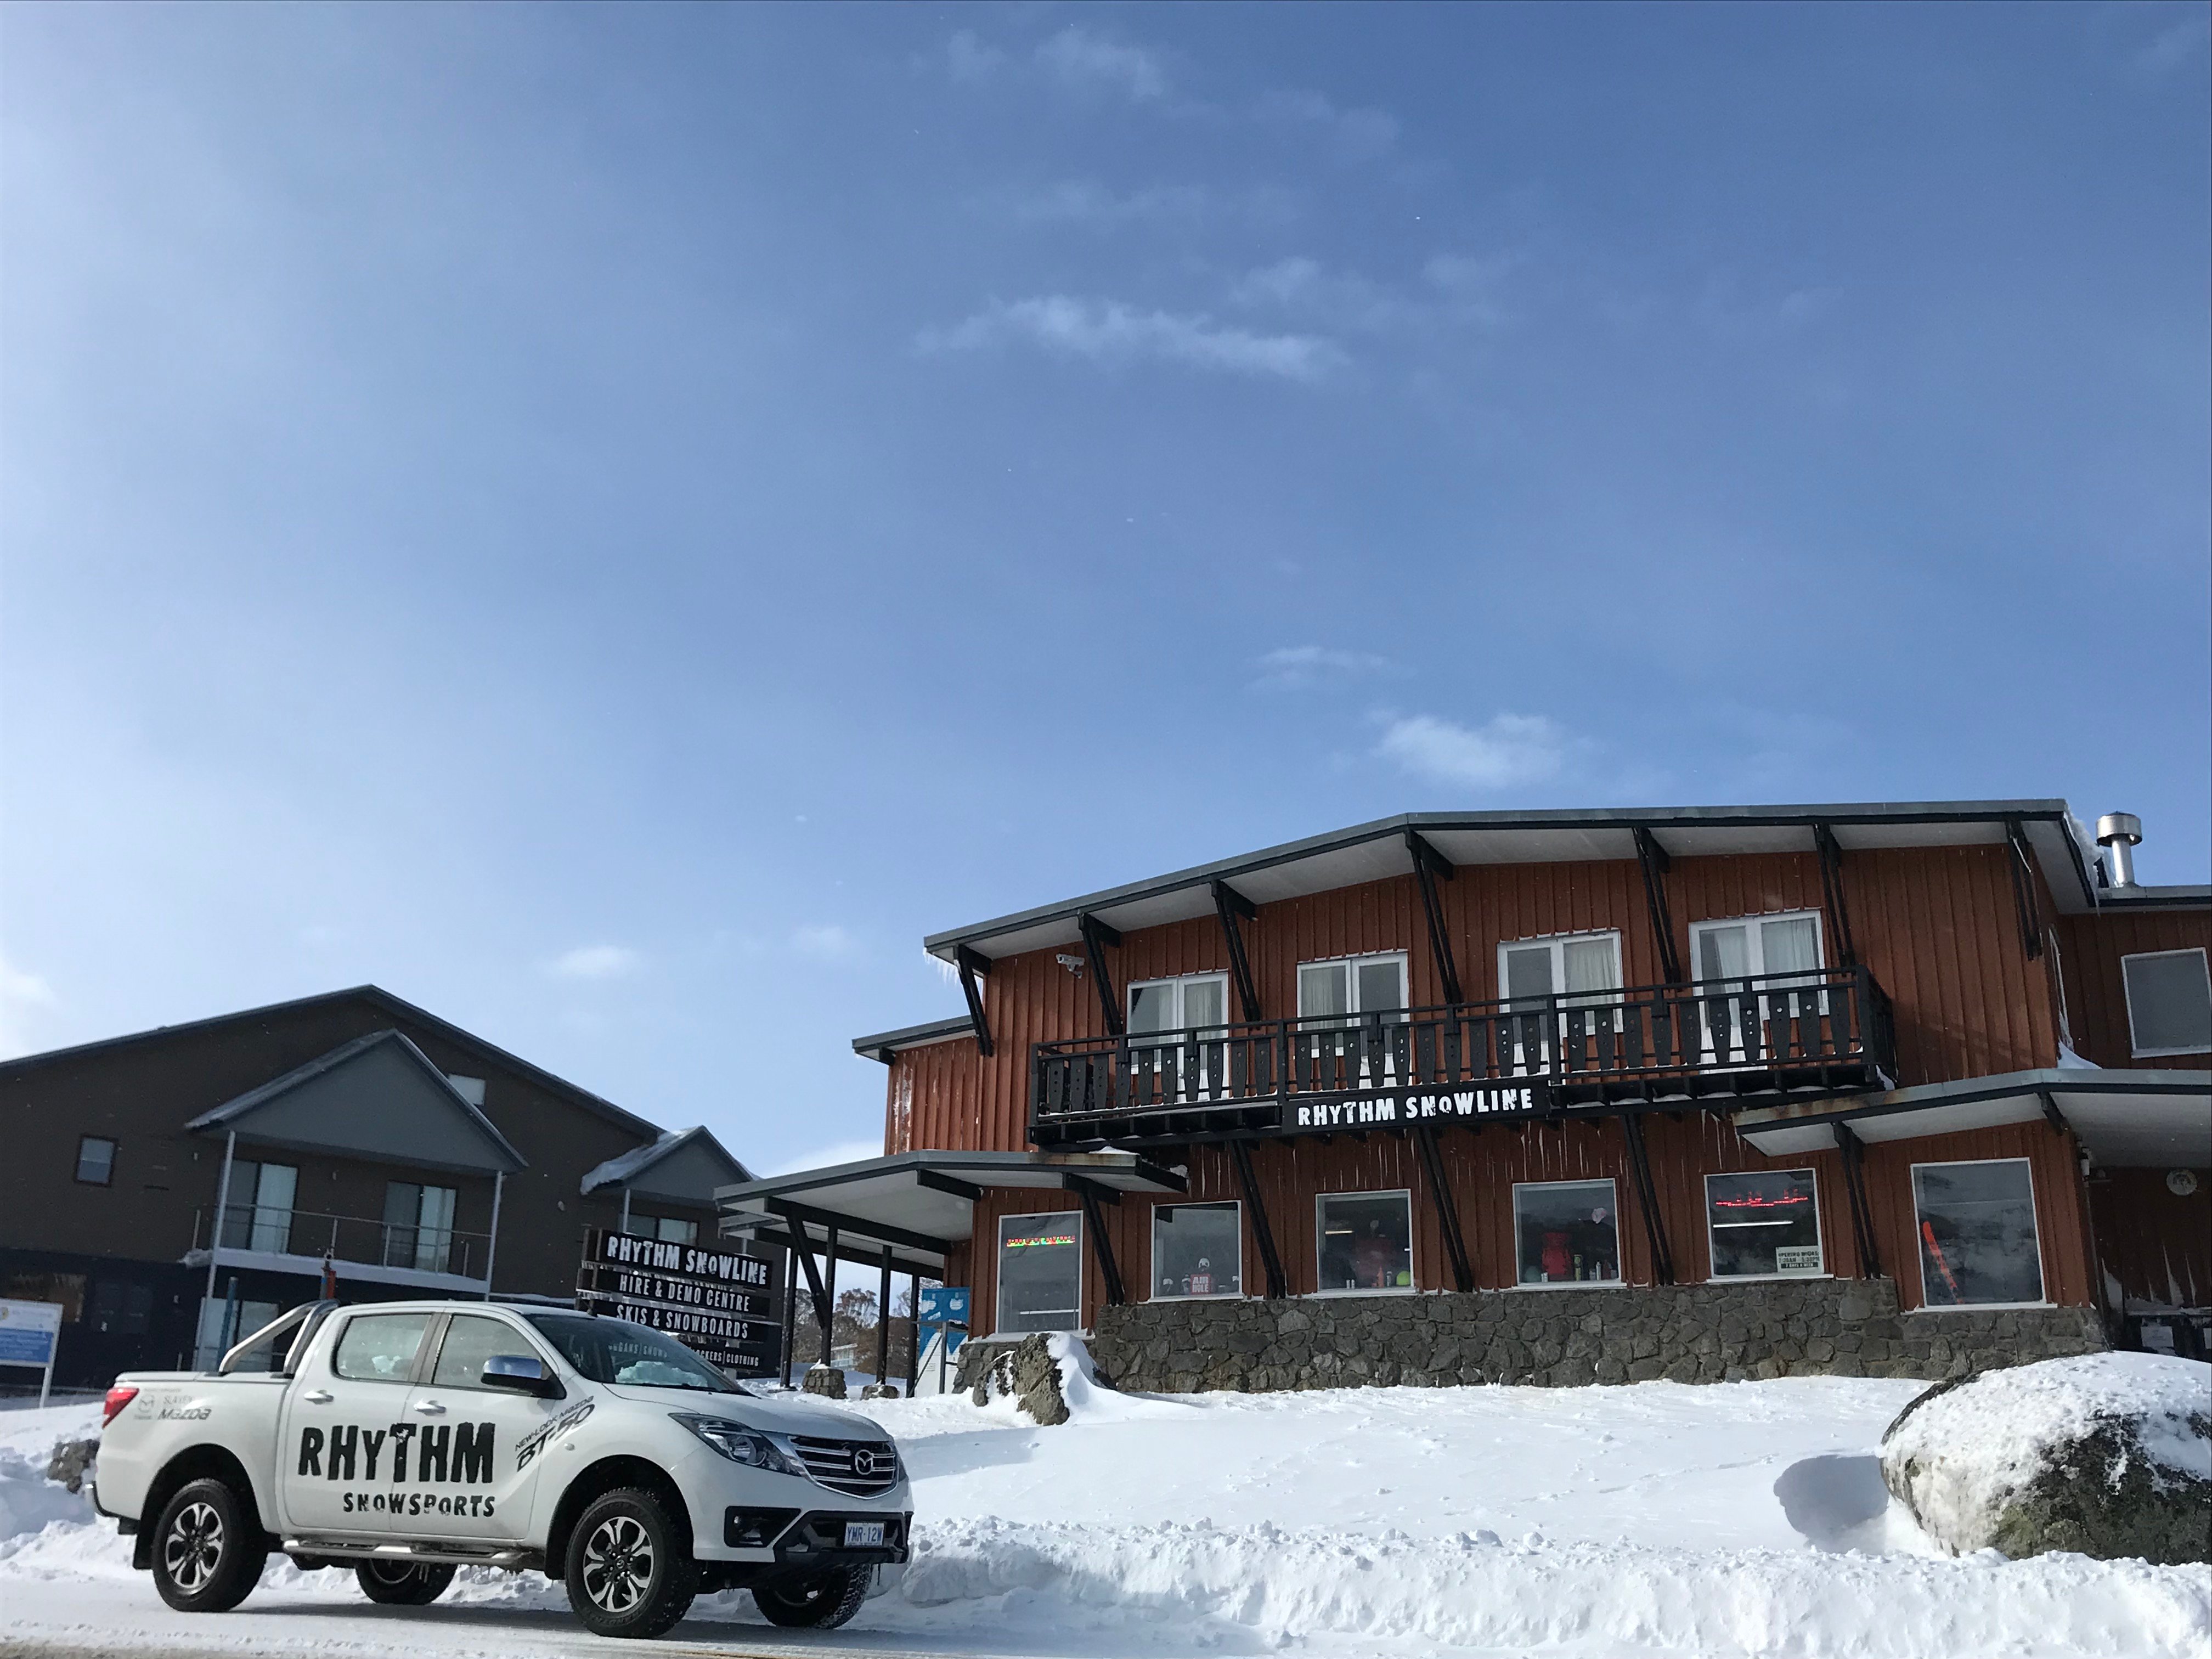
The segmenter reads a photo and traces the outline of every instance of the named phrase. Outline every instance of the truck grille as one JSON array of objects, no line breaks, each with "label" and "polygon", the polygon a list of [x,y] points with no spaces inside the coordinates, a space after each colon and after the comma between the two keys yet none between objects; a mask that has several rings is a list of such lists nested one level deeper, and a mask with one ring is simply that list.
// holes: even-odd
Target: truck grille
[{"label": "truck grille", "polygon": [[793,1435],[791,1442],[811,1476],[822,1486],[849,1495],[872,1497],[889,1491],[897,1483],[901,1472],[896,1447],[890,1441],[852,1441]]}]

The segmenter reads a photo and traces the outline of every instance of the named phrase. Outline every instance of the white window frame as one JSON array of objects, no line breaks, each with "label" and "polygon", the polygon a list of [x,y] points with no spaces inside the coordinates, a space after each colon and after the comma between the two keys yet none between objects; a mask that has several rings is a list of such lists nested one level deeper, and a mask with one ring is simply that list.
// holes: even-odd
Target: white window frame
[{"label": "white window frame", "polygon": [[[1826,1278],[1831,1276],[1826,1259],[1826,1237],[1817,1170],[1809,1166],[1764,1170],[1729,1170],[1709,1172],[1704,1176],[1708,1255],[1708,1283],[1729,1284]],[[1711,1186],[1714,1180],[1769,1173],[1808,1176],[1811,1179],[1816,1235],[1815,1244],[1820,1254],[1820,1265],[1815,1272],[1719,1275],[1716,1270],[1717,1253],[1714,1248]]]},{"label": "white window frame", "polygon": [[[1125,1024],[1128,1025],[1130,1039],[1136,1042],[1155,1033],[1136,1031],[1133,1027],[1138,992],[1164,987],[1175,988],[1175,1021],[1163,1030],[1163,1034],[1196,1029],[1213,1030],[1225,1027],[1231,1023],[1229,975],[1222,971],[1209,971],[1133,981],[1125,988]],[[1186,989],[1194,983],[1212,983],[1220,987],[1223,1019],[1216,1024],[1197,1029],[1186,1017]]]},{"label": "white window frame", "polygon": [[[1304,973],[1307,969],[1341,966],[1346,969],[1347,1011],[1341,1018],[1348,1021],[1360,1018],[1367,1012],[1358,1006],[1358,968],[1389,960],[1398,966],[1401,1000],[1398,1009],[1376,1011],[1404,1016],[1411,1008],[1409,957],[1406,951],[1390,951],[1300,961],[1297,964],[1297,1017],[1302,1019],[1310,1017],[1303,1004]],[[1338,1018],[1316,1014],[1314,1018]]]},{"label": "white window frame", "polygon": [[[1152,1273],[1148,1301],[1211,1301],[1243,1298],[1243,1220],[1241,1200],[1186,1200],[1180,1203],[1153,1206],[1151,1259]],[[1157,1288],[1161,1279],[1158,1219],[1161,1212],[1189,1207],[1218,1208],[1226,1206],[1233,1211],[1236,1221],[1235,1241],[1237,1290],[1201,1293],[1161,1292]]]},{"label": "white window frame", "polygon": [[1820,910],[1800,908],[1724,917],[1712,917],[1690,924],[1692,981],[1704,983],[1697,973],[1700,939],[1705,933],[1724,927],[1744,927],[1755,963],[1747,969],[1747,976],[1759,976],[1771,971],[1764,964],[1763,925],[1769,922],[1808,920],[1814,924],[1816,962],[1810,972],[1825,972],[1826,968],[1824,920]]},{"label": "white window frame", "polygon": [[[1558,988],[1549,998],[1557,1013],[1548,1042],[1553,1052],[1532,1065],[1519,1042],[1520,1027],[1516,1024],[1513,1066],[1517,1073],[1537,1073],[1549,1070],[1559,1046],[1564,1043],[1570,1009],[1581,1005],[1568,1002],[1567,998],[1606,994],[1602,993],[1570,993],[1565,988],[1565,954],[1567,945],[1601,940],[1608,942],[1612,949],[1615,983],[1609,994],[1618,998],[1626,988],[1625,959],[1621,933],[1617,928],[1536,936],[1498,942],[1497,960],[1498,1004],[1510,1014],[1530,1012],[1516,1008],[1510,990],[1508,952],[1543,945],[1550,948],[1553,983]],[[1616,1034],[1625,1029],[1621,1012],[1615,1008],[1613,1024]]]},{"label": "white window frame", "polygon": [[2122,988],[2128,1012],[2131,1058],[2161,1057],[2200,1054],[2212,1051],[2202,1046],[2165,1047],[2144,1048],[2137,1042],[2131,989],[2126,965],[2132,961],[2175,957],[2194,956],[2207,978],[2208,999],[2212,999],[2212,963],[2204,947],[2186,947],[2174,950],[2127,953],[2120,957]]},{"label": "white window frame", "polygon": [[[1619,1288],[1626,1285],[1621,1210],[1620,1206],[1618,1182],[1612,1176],[1592,1176],[1513,1182],[1511,1198],[1514,1288],[1532,1291],[1593,1288]],[[1524,1281],[1521,1277],[1522,1264],[1520,1258],[1521,1240],[1520,1196],[1522,1190],[1588,1185],[1606,1184],[1613,1195],[1607,1208],[1615,1231],[1616,1277],[1608,1279]]]},{"label": "white window frame", "polygon": [[1066,1211],[1020,1212],[1000,1215],[994,1232],[994,1336],[1028,1334],[1009,1331],[1004,1324],[1004,1299],[1006,1276],[1003,1270],[1006,1246],[1003,1229],[1007,1223],[1026,1221],[1048,1216],[1065,1216],[1073,1222],[1076,1264],[1074,1322],[1060,1329],[1072,1333],[1082,1330],[1083,1304],[1086,1277],[1083,1211],[1079,1208]]},{"label": "white window frame", "polygon": [[[2027,1156],[1933,1161],[1910,1164],[1908,1170],[1908,1188],[1912,1205],[1913,1253],[1919,1277],[1919,1311],[1936,1313],[1962,1313],[2050,1306],[2049,1288],[2040,1224],[2039,1203],[2032,1159]],[[2000,1164],[2019,1164],[2028,1167],[2028,1192],[2034,1236],[2039,1295],[2034,1300],[1997,1303],[1934,1304],[1929,1295],[1925,1277],[1926,1267],[1920,1232],[1922,1223],[1917,1173],[1923,1169],[1987,1165]]]},{"label": "white window frame", "polygon": [[1325,1236],[1322,1206],[1329,1199],[1373,1199],[1400,1197],[1405,1200],[1407,1225],[1408,1285],[1376,1289],[1320,1289],[1318,1295],[1342,1297],[1406,1296],[1419,1293],[1420,1277],[1411,1188],[1379,1189],[1356,1189],[1317,1193],[1314,1198],[1316,1285],[1320,1285],[1321,1263]]}]

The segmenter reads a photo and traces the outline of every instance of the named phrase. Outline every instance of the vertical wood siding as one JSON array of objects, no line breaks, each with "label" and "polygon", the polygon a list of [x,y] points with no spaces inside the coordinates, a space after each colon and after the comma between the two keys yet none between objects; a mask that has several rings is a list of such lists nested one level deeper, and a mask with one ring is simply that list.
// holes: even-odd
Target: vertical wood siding
[{"label": "vertical wood siding", "polygon": [[2062,918],[2057,927],[2074,1045],[2082,1057],[2104,1066],[2203,1070],[2212,1067],[2212,1055],[2133,1057],[2121,959],[2125,955],[2191,948],[2212,949],[2212,910],[2098,915]]},{"label": "vertical wood siding", "polygon": [[2212,1170],[2197,1170],[2196,1191],[2185,1196],[2172,1193],[2166,1184],[2167,1171],[2161,1169],[2122,1169],[2100,1172],[2091,1184],[2089,1196],[2100,1264],[2124,1298],[2172,1307],[2204,1306],[2212,1303]]},{"label": "vertical wood siding", "polygon": [[[2048,965],[2025,955],[2004,847],[1972,847],[1847,852],[1843,875],[1858,951],[1895,1005],[1901,1085],[2048,1066],[2056,1058],[2058,1019]],[[1000,960],[981,987],[997,1051],[984,1060],[969,1038],[906,1051],[894,1060],[887,1092],[886,1148],[1026,1149],[1029,1050],[1036,1041],[1103,1035],[1106,1027],[1089,974],[1072,975],[1045,950]],[[1497,1000],[1498,944],[1557,933],[1618,931],[1628,984],[1653,985],[1662,978],[1639,870],[1632,861],[1466,866],[1440,889],[1464,994],[1473,1000]],[[1299,963],[1400,950],[1408,957],[1410,996],[1417,1006],[1443,1000],[1413,878],[1408,875],[1267,905],[1243,928],[1266,1017],[1293,1015]],[[1667,884],[1679,953],[1686,964],[1692,922],[1821,907],[1818,860],[1808,853],[1677,859]],[[1228,969],[1219,926],[1210,917],[1131,932],[1107,956],[1118,1001],[1133,981]],[[2117,957],[2108,970],[2117,995]]]},{"label": "vertical wood siding", "polygon": [[[1632,1285],[1655,1282],[1644,1217],[1632,1190],[1625,1134],[1617,1121],[1555,1126],[1449,1127],[1438,1139],[1478,1291],[1510,1289],[1518,1279],[1512,1191],[1516,1182],[1612,1179],[1625,1279]],[[2071,1139],[2039,1122],[1868,1146],[1865,1170],[1881,1264],[1907,1310],[1923,1305],[1911,1176],[1912,1164],[2025,1157],[2031,1165],[2047,1300],[2081,1306],[2094,1300],[2088,1230]],[[1253,1168],[1291,1295],[1315,1294],[1317,1285],[1316,1198],[1332,1193],[1412,1190],[1415,1288],[1455,1289],[1437,1212],[1411,1140],[1378,1131],[1366,1139],[1310,1137],[1251,1146]],[[1833,1150],[1770,1160],[1709,1114],[1650,1115],[1645,1134],[1678,1283],[1698,1283],[1711,1277],[1704,1176],[1729,1171],[1808,1168],[1814,1171],[1826,1269],[1838,1277],[1866,1277],[1852,1231],[1839,1158]],[[1155,1203],[1243,1200],[1227,1152],[1210,1144],[1190,1149],[1188,1196],[1158,1200],[1131,1194],[1103,1212],[1128,1299],[1146,1300],[1151,1280],[1151,1214]],[[1073,1194],[997,1189],[975,1206],[973,1247],[947,1270],[975,1290],[979,1332],[996,1318],[996,1231],[1001,1216],[1081,1210]],[[1243,1283],[1247,1295],[1263,1295],[1266,1283],[1249,1206],[1243,1211]],[[1105,1304],[1105,1285],[1087,1235],[1084,1245],[1085,1326]]]}]

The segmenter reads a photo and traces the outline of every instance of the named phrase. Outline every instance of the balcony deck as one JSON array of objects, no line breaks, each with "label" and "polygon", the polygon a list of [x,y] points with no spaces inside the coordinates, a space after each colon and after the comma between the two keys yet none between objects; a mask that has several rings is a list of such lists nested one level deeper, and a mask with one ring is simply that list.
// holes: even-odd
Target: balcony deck
[{"label": "balcony deck", "polygon": [[1350,1016],[1314,1017],[1034,1044],[1031,1054],[1030,1140],[1042,1148],[1102,1144],[1130,1146],[1365,1129],[1429,1118],[1524,1118],[1695,1105],[1758,1103],[1894,1087],[1894,1048],[1889,1000],[1863,967]]}]

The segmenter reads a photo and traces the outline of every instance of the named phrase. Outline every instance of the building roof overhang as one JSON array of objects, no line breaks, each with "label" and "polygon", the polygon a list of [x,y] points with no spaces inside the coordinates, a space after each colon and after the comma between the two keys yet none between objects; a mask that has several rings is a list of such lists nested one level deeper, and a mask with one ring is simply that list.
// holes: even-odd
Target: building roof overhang
[{"label": "building roof overhang", "polygon": [[579,1192],[586,1195],[604,1189],[625,1190],[638,1196],[673,1200],[688,1204],[713,1205],[714,1194],[731,1182],[750,1182],[753,1175],[702,1125],[662,1134],[658,1139],[602,1163],[583,1175]]},{"label": "building roof overhang", "polygon": [[[2099,906],[2090,838],[2063,799],[1401,814],[930,935],[924,948],[951,963],[963,947],[991,959],[1080,941],[1079,917],[1088,915],[1123,932],[1214,914],[1213,883],[1222,882],[1256,905],[1411,873],[1415,866],[1409,830],[1455,866],[1633,860],[1641,830],[1672,857],[1814,851],[1817,829],[1825,826],[1843,851],[1891,848],[2002,844],[2016,823],[2063,914],[2086,914]],[[874,1040],[887,1051],[902,1046]]]},{"label": "building roof overhang", "polygon": [[855,1053],[888,1064],[895,1054],[972,1036],[975,1028],[972,1018],[965,1013],[959,1016],[854,1038],[851,1043]]},{"label": "building roof overhang", "polygon": [[528,1163],[483,1114],[404,1033],[387,1029],[354,1039],[188,1121],[188,1131],[211,1135],[234,1134],[250,1144],[470,1174],[513,1173]]},{"label": "building roof overhang", "polygon": [[1865,1143],[1882,1143],[2043,1120],[2069,1128],[2095,1162],[2108,1167],[2212,1167],[2212,1071],[2131,1071],[2063,1066],[1909,1087],[1881,1094],[1741,1110],[1731,1120],[1743,1139],[1769,1157],[1794,1156],[1839,1145],[1838,1124]]},{"label": "building roof overhang", "polygon": [[820,1250],[833,1225],[839,1236],[841,1258],[873,1261],[889,1250],[896,1270],[941,1277],[952,1248],[972,1238],[974,1205],[993,1190],[1066,1191],[1078,1201],[1086,1187],[1111,1200],[1121,1193],[1181,1194],[1188,1189],[1182,1173],[1123,1151],[1076,1153],[922,1151],[815,1169],[725,1188],[717,1193],[723,1233]]}]

